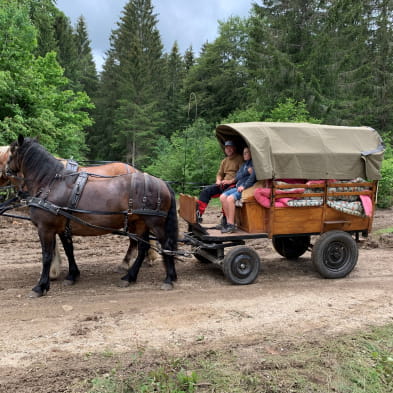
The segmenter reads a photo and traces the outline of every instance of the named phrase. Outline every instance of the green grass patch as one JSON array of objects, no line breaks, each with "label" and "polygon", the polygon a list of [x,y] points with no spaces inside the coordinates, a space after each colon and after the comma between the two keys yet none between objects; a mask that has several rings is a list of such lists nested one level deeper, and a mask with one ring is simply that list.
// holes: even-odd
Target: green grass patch
[{"label": "green grass patch", "polygon": [[393,233],[393,225],[392,227],[384,228],[378,230],[374,232],[373,233],[373,234],[378,235],[389,233]]},{"label": "green grass patch", "polygon": [[294,393],[328,393],[332,392],[347,393],[393,393],[393,324],[367,331],[332,339],[324,337],[317,341],[294,343],[284,341],[271,343],[264,341],[246,345],[239,345],[219,351],[207,350],[200,353],[172,359],[165,354],[149,354],[148,351],[130,355],[127,361],[117,362],[118,368],[91,379],[83,390],[77,390],[92,393],[151,393],[155,392],[176,393]]}]

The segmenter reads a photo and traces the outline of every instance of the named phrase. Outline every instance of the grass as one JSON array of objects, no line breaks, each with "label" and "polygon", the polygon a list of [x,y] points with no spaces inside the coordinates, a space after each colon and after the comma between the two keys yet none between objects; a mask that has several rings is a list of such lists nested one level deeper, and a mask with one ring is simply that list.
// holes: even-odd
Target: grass
[{"label": "grass", "polygon": [[377,230],[378,231],[373,232],[373,234],[378,235],[389,233],[393,233],[393,226],[391,227],[385,228]]},{"label": "grass", "polygon": [[[176,393],[326,393],[334,392],[341,393],[393,393],[393,324],[366,331],[331,339],[322,337],[318,340],[299,343],[275,342],[274,347],[278,350],[268,350],[274,345],[264,341],[246,345],[239,345],[219,351],[209,350],[182,357],[172,358],[163,353],[158,356],[142,352],[130,355],[127,362],[120,362],[117,369],[113,369],[88,381],[83,391],[91,393],[151,393],[155,392]],[[74,391],[82,392],[80,386]]]}]

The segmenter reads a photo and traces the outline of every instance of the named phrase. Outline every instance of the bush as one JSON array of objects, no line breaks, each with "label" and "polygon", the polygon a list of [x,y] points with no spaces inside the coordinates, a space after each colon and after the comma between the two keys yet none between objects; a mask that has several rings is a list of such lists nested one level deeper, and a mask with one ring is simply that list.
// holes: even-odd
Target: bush
[{"label": "bush", "polygon": [[223,154],[211,128],[204,120],[198,118],[191,126],[184,130],[175,132],[171,137],[169,142],[166,138],[161,138],[156,152],[157,156],[153,164],[143,169],[147,172],[173,183],[172,186],[176,192],[183,192],[193,194],[199,194],[199,185],[209,184],[215,181],[215,177]]},{"label": "bush", "polygon": [[378,201],[377,205],[381,208],[387,208],[393,206],[393,158],[388,158],[383,161],[381,171],[382,178],[379,182],[378,195]]}]

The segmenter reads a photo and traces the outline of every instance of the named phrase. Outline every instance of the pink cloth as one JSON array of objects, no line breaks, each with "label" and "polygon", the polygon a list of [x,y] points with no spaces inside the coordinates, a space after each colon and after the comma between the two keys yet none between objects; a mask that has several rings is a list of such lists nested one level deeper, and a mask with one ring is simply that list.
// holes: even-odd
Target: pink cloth
[{"label": "pink cloth", "polygon": [[[270,208],[271,207],[270,203],[271,203],[270,199],[271,189],[265,188],[256,188],[254,192],[254,196],[257,202],[261,205],[266,208]],[[293,199],[295,198],[279,198],[275,200],[275,207],[286,207],[289,200]]]},{"label": "pink cloth", "polygon": [[372,201],[370,197],[366,195],[360,195],[360,199],[362,203],[365,214],[367,217],[371,217],[373,212],[373,210]]}]

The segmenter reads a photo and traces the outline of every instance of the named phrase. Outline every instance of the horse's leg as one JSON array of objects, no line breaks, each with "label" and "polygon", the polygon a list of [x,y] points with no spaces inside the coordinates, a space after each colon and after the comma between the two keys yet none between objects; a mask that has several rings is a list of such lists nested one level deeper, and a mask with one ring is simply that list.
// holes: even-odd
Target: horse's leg
[{"label": "horse's leg", "polygon": [[122,277],[119,285],[123,287],[127,287],[132,282],[136,282],[139,271],[143,261],[150,246],[148,240],[149,236],[149,232],[147,231],[141,236],[142,240],[138,242],[138,254],[136,259],[133,264],[128,270],[126,275]]},{"label": "horse's leg", "polygon": [[40,279],[38,283],[32,290],[29,297],[40,297],[44,295],[49,290],[50,286],[50,281],[49,276],[50,268],[54,253],[55,243],[55,234],[45,230],[44,228],[39,231],[39,236],[42,249],[42,270]]},{"label": "horse's leg", "polygon": [[61,258],[59,251],[58,244],[56,241],[55,245],[55,249],[53,258],[51,263],[50,274],[50,279],[52,280],[56,280],[59,276],[60,274]]},{"label": "horse's leg", "polygon": [[160,258],[160,254],[152,247],[152,245],[154,246],[155,241],[153,240],[151,240],[150,243],[151,244],[149,249],[148,252],[149,266],[153,266],[156,260],[157,260]]},{"label": "horse's leg", "polygon": [[123,273],[128,271],[130,267],[130,260],[134,258],[136,254],[138,249],[137,246],[137,242],[130,238],[130,243],[127,251],[125,256],[124,256],[123,260],[120,264],[116,266],[115,271],[118,273]]},{"label": "horse's leg", "polygon": [[69,285],[73,285],[80,275],[80,272],[75,261],[74,254],[74,250],[73,246],[72,237],[64,233],[60,233],[59,236],[62,242],[64,250],[68,259],[69,265],[69,271],[67,276],[65,279],[64,284]]},{"label": "horse's leg", "polygon": [[[174,256],[175,255],[171,255],[163,253],[163,261],[166,272],[166,276],[164,281],[160,289],[167,290],[173,289],[173,281],[177,281],[177,274],[175,269]],[[157,239],[161,246],[163,250],[173,251],[177,248],[172,246],[172,242],[168,238],[163,228],[158,229],[160,230],[156,230]]]}]

